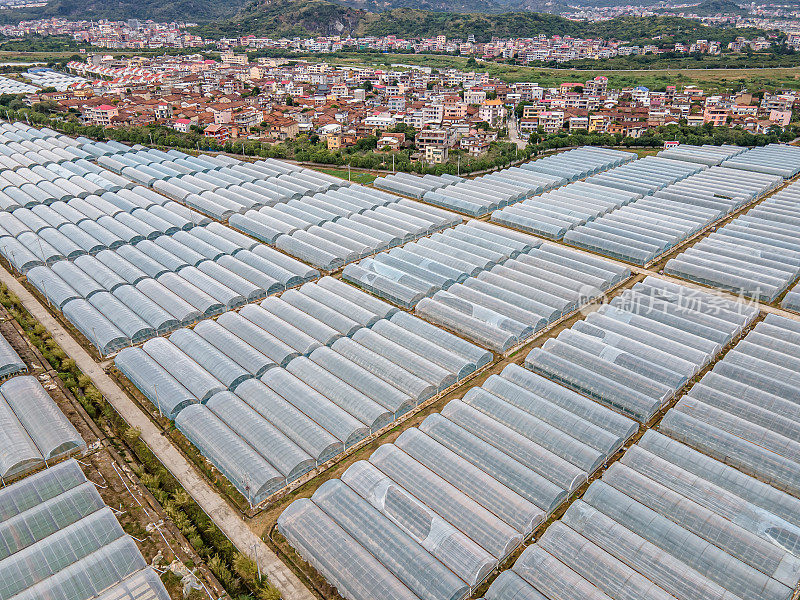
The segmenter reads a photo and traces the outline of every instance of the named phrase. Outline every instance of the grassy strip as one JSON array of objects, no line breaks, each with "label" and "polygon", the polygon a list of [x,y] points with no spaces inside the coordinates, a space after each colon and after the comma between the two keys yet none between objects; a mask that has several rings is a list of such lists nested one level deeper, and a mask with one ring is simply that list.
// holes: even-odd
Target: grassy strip
[{"label": "grassy strip", "polygon": [[544,87],[556,86],[564,82],[582,82],[599,75],[609,77],[609,87],[619,88],[643,85],[655,90],[664,89],[669,85],[685,86],[690,84],[716,91],[735,90],[744,87],[755,90],[761,89],[800,88],[800,70],[796,67],[739,68],[674,68],[627,70],[595,68],[573,69],[523,66],[490,61],[467,64],[468,57],[448,55],[414,54],[398,54],[337,53],[324,56],[325,62],[338,65],[384,67],[400,64],[425,66],[440,70],[452,68],[468,71],[474,70],[485,72],[507,83],[516,83],[524,81],[534,81]]},{"label": "grassy strip", "polygon": [[[376,179],[377,175],[369,173],[357,172],[350,172],[349,180],[355,183],[365,185],[371,184]],[[315,170],[343,179],[348,180],[348,171],[345,169],[315,168]]]}]

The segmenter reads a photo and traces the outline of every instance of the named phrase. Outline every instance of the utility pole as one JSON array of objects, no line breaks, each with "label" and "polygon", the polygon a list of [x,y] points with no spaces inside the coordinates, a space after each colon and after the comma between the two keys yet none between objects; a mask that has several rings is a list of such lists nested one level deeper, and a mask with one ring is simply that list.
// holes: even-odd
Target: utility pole
[{"label": "utility pole", "polygon": [[156,405],[159,411],[160,417],[163,418],[163,414],[160,403],[158,397],[158,386],[154,384],[154,391],[155,395]]}]

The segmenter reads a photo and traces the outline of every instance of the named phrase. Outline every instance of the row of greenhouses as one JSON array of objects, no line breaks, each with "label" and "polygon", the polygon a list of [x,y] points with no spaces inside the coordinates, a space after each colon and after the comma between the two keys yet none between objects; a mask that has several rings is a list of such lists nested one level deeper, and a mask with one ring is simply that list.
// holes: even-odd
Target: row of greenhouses
[{"label": "row of greenhouses", "polygon": [[461,222],[461,218],[452,213],[365,187],[355,185],[309,196],[231,216],[229,225],[325,271],[333,271],[347,264],[418,238],[453,226]]},{"label": "row of greenhouses", "polygon": [[537,195],[566,183],[566,178],[529,170],[519,167],[511,167],[425,193],[422,200],[427,203],[442,208],[456,211],[474,217],[480,217],[495,210],[520,201],[531,196]]},{"label": "row of greenhouses", "polygon": [[166,152],[154,149],[134,148],[124,152],[112,153],[95,141],[80,147],[87,152],[104,151],[96,159],[99,164],[144,186],[150,187],[175,200],[220,220],[226,220],[232,215],[282,203],[305,196],[349,186],[348,182],[329,175],[273,159],[245,162],[222,155],[212,156],[202,154],[196,157],[174,150]]},{"label": "row of greenhouses", "polygon": [[428,320],[494,351],[505,352],[553,322],[577,309],[627,278],[630,269],[556,245],[542,244],[538,239],[481,221],[472,220],[466,223],[345,267],[342,278],[407,309],[412,309]]},{"label": "row of greenhouses", "polygon": [[196,219],[192,212],[177,203],[168,202],[162,206],[152,205],[146,209],[137,207],[128,212],[100,197],[94,196],[83,200],[75,197],[67,202],[56,202],[49,206],[41,205],[30,208],[18,208],[11,212],[0,212],[0,251],[18,271],[24,273],[32,267],[41,264],[50,265],[57,261],[67,259],[72,260],[83,255],[95,255],[105,249],[115,250],[126,244],[137,244],[145,240],[152,241],[162,236],[191,238]]},{"label": "row of greenhouses", "polygon": [[[524,552],[510,570],[501,573],[485,593],[485,600],[640,600],[791,599],[800,579],[800,491],[794,444],[798,444],[796,375],[800,358],[800,324],[769,314],[665,416],[660,433],[649,431]],[[451,531],[477,543],[493,559],[509,547],[493,525],[498,517],[525,537],[506,507],[496,504],[503,495],[467,477],[475,473],[509,483],[509,469],[493,462],[495,449],[513,448],[516,437],[508,430],[499,435],[486,416],[500,420],[531,440],[542,434],[541,423],[528,423],[524,412],[497,409],[497,396],[530,413],[530,404],[508,390],[504,377],[516,383],[536,377],[535,393],[558,405],[570,393],[566,408],[588,419],[577,407],[602,408],[587,398],[513,365],[443,410],[349,469],[340,478],[321,485],[311,498],[296,501],[279,517],[278,528],[296,550],[348,600],[380,597],[461,599],[471,592],[470,586],[497,566],[472,559],[472,571],[464,571],[451,543],[432,543]],[[655,373],[660,363],[675,368],[693,343],[673,319],[669,328],[659,327],[651,338],[633,337],[631,329],[616,334],[628,352],[639,339],[639,354]],[[686,289],[685,315],[703,315],[733,322],[749,321],[755,314],[745,309],[737,319],[735,304]],[[615,414],[631,425],[627,434],[606,419],[600,425],[620,436],[604,449],[610,452],[637,430],[635,423]],[[671,304],[679,286],[660,284],[654,297]],[[494,448],[477,452],[466,445],[467,433],[489,442]],[[489,510],[474,514],[460,492]],[[547,411],[534,414],[566,432]],[[623,347],[606,348],[604,359],[620,355]],[[432,473],[453,487],[432,487]],[[699,333],[711,323],[695,320],[692,330]],[[544,440],[566,452],[551,432]],[[513,455],[522,464],[531,454]],[[621,323],[639,323],[629,316]],[[558,473],[568,479],[568,469]]]},{"label": "row of greenhouses", "polygon": [[635,155],[629,152],[593,147],[582,147],[515,167],[511,167],[426,192],[421,199],[425,202],[444,208],[457,211],[474,217],[478,217],[541,194],[575,180],[619,166],[634,160]]},{"label": "row of greenhouses", "polygon": [[755,173],[760,173],[774,175],[789,179],[800,173],[800,147],[774,143],[766,146],[753,148],[743,153],[738,154],[724,161],[722,165],[729,168]]},{"label": "row of greenhouses", "polygon": [[[628,245],[634,246],[631,250],[635,257],[643,241],[654,242],[646,232],[659,236],[667,231],[679,237],[687,224],[681,220],[683,208],[680,203],[693,204],[687,208],[690,218],[700,209],[702,218],[709,215],[702,208],[715,208],[720,203],[713,200],[714,192],[723,180],[724,172],[700,173],[708,167],[664,158],[648,157],[640,160],[630,161],[580,181],[575,181],[548,193],[530,198],[494,211],[491,216],[491,221],[555,240],[565,239],[577,246],[628,260],[623,251]],[[673,193],[672,188],[680,181],[688,178],[686,185],[680,188],[680,193]],[[640,217],[650,221],[653,227],[645,226]],[[629,232],[627,225],[633,225],[636,229]]]},{"label": "row of greenhouses", "polygon": [[132,538],[124,532],[113,511],[104,502],[93,483],[86,478],[77,461],[68,460],[0,490],[0,600],[40,600],[44,598],[56,600],[170,600],[169,595],[159,577],[147,564]]},{"label": "row of greenhouses", "polygon": [[485,594],[485,600],[568,600],[580,592],[582,598],[626,599],[635,598],[716,600],[721,598],[787,600],[794,597],[800,575],[800,473],[797,460],[800,432],[797,426],[799,397],[795,380],[800,366],[800,323],[769,313],[667,413],[657,431],[649,431],[614,464],[518,559],[511,570],[500,574]]},{"label": "row of greenhouses", "polygon": [[[741,172],[723,167],[711,167],[667,186],[602,216],[567,231],[563,237],[564,241],[575,246],[639,265],[646,265],[688,238],[702,231],[714,222],[737,210],[778,186],[783,180],[773,175]],[[613,170],[608,176],[615,177]],[[631,166],[647,161],[641,160]]]},{"label": "row of greenhouses", "polygon": [[800,313],[800,283],[791,288],[786,294],[781,302],[781,307],[792,312]]},{"label": "row of greenhouses", "polygon": [[639,442],[631,448],[596,481],[517,560],[511,569],[500,574],[485,593],[485,600],[570,600],[575,598],[605,600],[746,600],[790,600],[800,578],[800,499],[731,467],[727,455],[718,460],[654,431],[647,431]]},{"label": "row of greenhouses", "polygon": [[633,153],[608,148],[585,146],[538,159],[522,164],[521,167],[530,171],[553,175],[571,181],[575,181],[607,170],[635,160],[637,156]]},{"label": "row of greenhouses", "polygon": [[30,168],[24,167],[12,171],[7,169],[0,172],[0,209],[9,211],[21,207],[31,208],[41,204],[47,205],[60,201],[66,201],[73,198],[97,197],[109,192],[116,192],[123,189],[131,189],[135,187],[132,182],[102,169],[83,159],[59,164],[52,163],[47,166],[36,165]]},{"label": "row of greenhouses", "polygon": [[492,362],[493,354],[329,276],[274,297],[199,323],[192,329],[180,329],[169,336],[150,339],[139,348],[125,349],[116,356],[115,364],[165,416],[175,420],[176,426],[254,505],[386,426],[421,403],[441,393]]},{"label": "row of greenhouses", "polygon": [[344,279],[407,309],[411,309],[422,299],[465,279],[521,254],[528,254],[542,243],[537,238],[478,220],[468,222],[421,239],[345,267],[342,273]]},{"label": "row of greenhouses", "polygon": [[[4,481],[21,475],[65,455],[87,449],[85,442],[36,378],[27,374],[7,379],[0,387],[0,481]],[[4,512],[0,502],[0,516]],[[0,573],[2,573],[2,561],[0,561]],[[2,587],[2,577],[0,577],[0,590]]]},{"label": "row of greenhouses", "polygon": [[428,203],[475,217],[561,185],[605,170],[635,159],[635,155],[627,152],[587,146],[571,150],[498,171],[469,180],[447,174],[418,176],[405,173],[396,173],[376,179],[373,185],[381,189],[422,200]]},{"label": "row of greenhouses", "polygon": [[[8,156],[14,153],[24,153],[30,151],[36,152],[43,151],[51,152],[58,149],[70,149],[68,155],[71,159],[80,158],[91,158],[91,154],[80,149],[80,142],[46,128],[39,130],[30,128],[26,130],[19,129],[14,125],[7,124],[0,133],[3,137],[4,147],[3,154]],[[41,154],[40,158],[46,156]]]},{"label": "row of greenhouses", "polygon": [[643,195],[648,195],[699,172],[705,169],[704,165],[693,164],[678,160],[648,156],[589,177],[585,181],[617,189],[637,193]]},{"label": "row of greenhouses", "polygon": [[0,77],[0,94],[11,94],[15,95],[20,94],[29,94],[37,92],[39,89],[38,87],[30,84],[5,77]]},{"label": "row of greenhouses", "polygon": [[427,192],[433,191],[447,186],[466,181],[464,178],[448,174],[436,175],[429,174],[421,176],[408,173],[399,172],[376,178],[373,183],[374,187],[390,192],[399,194],[417,199],[422,199]]},{"label": "row of greenhouses", "polygon": [[370,211],[397,203],[400,198],[390,194],[358,185],[348,187],[293,199],[284,203],[249,211],[244,214],[233,215],[229,221],[230,225],[248,233],[269,244],[274,244],[279,236],[292,233],[298,230],[307,230],[311,227],[319,227],[326,223]]},{"label": "row of greenhouses", "polygon": [[664,149],[657,154],[658,157],[697,163],[709,166],[717,166],[727,159],[741,154],[747,151],[746,147],[730,145],[724,145],[718,146],[707,144],[700,146],[685,144],[681,144],[676,146]]},{"label": "row of greenhouses", "polygon": [[0,379],[21,373],[27,370],[27,366],[16,351],[4,336],[0,333]]},{"label": "row of greenhouses", "polygon": [[577,181],[562,187],[495,211],[490,216],[491,221],[554,240],[561,240],[567,231],[584,224],[641,198],[641,194],[629,191],[612,189],[606,186],[582,181]]},{"label": "row of greenhouses", "polygon": [[758,314],[758,309],[649,276],[573,326],[529,353],[525,361],[526,367],[594,399],[645,424],[672,400],[675,394],[698,372],[712,361]]},{"label": "row of greenhouses", "polygon": [[40,160],[43,164],[33,163],[26,166],[9,164],[11,157],[0,155],[0,210],[12,210],[19,207],[30,207],[40,204],[49,204],[59,200],[67,200],[71,198],[84,198],[91,195],[100,195],[106,192],[134,188],[133,182],[99,167],[82,158],[63,159],[59,162]]},{"label": "row of greenhouses", "polygon": [[0,167],[11,170],[36,166],[47,166],[51,164],[60,164],[73,162],[77,160],[91,159],[92,155],[82,150],[80,142],[46,128],[39,130],[25,125],[26,129],[21,128],[19,123],[12,124],[3,123],[0,132],[0,139],[3,143],[0,150]]},{"label": "row of greenhouses", "polygon": [[556,245],[544,244],[528,253],[495,265],[473,276],[435,292],[417,303],[415,312],[431,322],[442,326],[497,352],[506,352],[555,321],[574,312],[629,277],[630,269]]},{"label": "row of greenhouses", "polygon": [[376,598],[454,600],[466,597],[613,454],[638,430],[634,422],[516,365],[509,365],[498,375],[491,375],[481,387],[470,390],[462,399],[449,402],[441,412],[428,416],[419,426],[403,432],[394,443],[381,445],[368,459],[355,462],[339,478],[325,482],[310,497],[295,501],[278,517],[278,529],[293,546],[347,600],[370,600]]},{"label": "row of greenhouses", "polygon": [[[707,285],[741,294],[760,301],[772,302],[792,284],[800,274],[800,184],[794,183],[779,192],[703,239],[693,246],[666,263],[665,272]],[[786,307],[791,309],[789,297]]]},{"label": "row of greenhouses", "polygon": [[[101,251],[94,255],[82,255],[70,260],[58,260],[48,265],[39,264],[28,269],[25,277],[51,305],[59,309],[92,344],[104,355],[243,305],[301,284],[319,276],[319,271],[217,223],[211,223],[156,238]],[[7,238],[0,238],[0,252],[4,252]]]},{"label": "row of greenhouses", "polygon": [[671,437],[796,497],[800,497],[800,387],[800,322],[770,313],[695,385],[662,420],[660,430]]}]

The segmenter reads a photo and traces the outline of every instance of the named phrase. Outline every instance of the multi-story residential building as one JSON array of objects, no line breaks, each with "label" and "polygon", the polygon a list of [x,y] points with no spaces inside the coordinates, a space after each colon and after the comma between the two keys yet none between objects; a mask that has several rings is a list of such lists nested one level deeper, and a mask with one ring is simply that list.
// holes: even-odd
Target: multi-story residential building
[{"label": "multi-story residential building", "polygon": [[492,126],[495,126],[505,119],[506,115],[506,109],[501,100],[497,99],[493,100],[486,100],[480,105],[478,114],[480,119],[488,123]]},{"label": "multi-story residential building", "polygon": [[444,106],[441,104],[427,104],[422,108],[423,116],[423,120],[425,124],[441,124],[444,114]]},{"label": "multi-story residential building", "polygon": [[219,143],[223,143],[229,140],[231,136],[231,130],[226,125],[214,123],[206,127],[203,133],[205,137],[215,140]]},{"label": "multi-story residential building", "polygon": [[96,125],[107,126],[111,125],[112,119],[119,116],[119,111],[117,107],[109,104],[102,104],[98,106],[86,106],[83,112],[85,122]]},{"label": "multi-story residential building", "polygon": [[760,105],[764,111],[778,110],[782,111],[791,110],[795,101],[796,97],[794,94],[774,94],[766,93],[763,98]]},{"label": "multi-story residential building", "polygon": [[461,100],[460,96],[454,95],[449,95],[444,98],[442,103],[443,109],[442,120],[455,121],[465,118],[467,114],[467,103]]},{"label": "multi-story residential building", "polygon": [[425,147],[425,161],[431,164],[440,164],[448,161],[449,155],[449,150],[447,146],[433,145],[433,144]]},{"label": "multi-story residential building", "polygon": [[727,120],[731,115],[729,107],[722,105],[711,105],[713,106],[708,106],[704,109],[703,118],[703,123],[710,123],[715,126],[721,126],[726,124]]},{"label": "multi-story residential building", "polygon": [[464,99],[465,103],[472,105],[479,105],[486,101],[487,95],[485,90],[481,89],[470,89],[464,91]]},{"label": "multi-story residential building", "polygon": [[546,133],[555,133],[562,129],[564,125],[564,118],[565,116],[563,111],[545,111],[538,114],[538,126]]},{"label": "multi-story residential building", "polygon": [[385,131],[385,130],[395,126],[397,122],[396,118],[387,112],[381,112],[383,113],[374,114],[364,119],[364,123],[366,127],[378,130]]},{"label": "multi-story residential building", "polygon": [[245,54],[235,54],[231,52],[221,53],[221,59],[223,64],[234,65],[238,65],[243,66],[248,64],[248,56]]},{"label": "multi-story residential building", "polygon": [[451,131],[447,129],[424,129],[418,132],[415,139],[415,144],[421,151],[428,146],[441,146],[452,147],[456,141],[456,135]]},{"label": "multi-story residential building", "polygon": [[595,96],[601,96],[605,95],[608,89],[608,78],[604,76],[598,76],[593,79],[586,81],[583,87],[583,93]]}]

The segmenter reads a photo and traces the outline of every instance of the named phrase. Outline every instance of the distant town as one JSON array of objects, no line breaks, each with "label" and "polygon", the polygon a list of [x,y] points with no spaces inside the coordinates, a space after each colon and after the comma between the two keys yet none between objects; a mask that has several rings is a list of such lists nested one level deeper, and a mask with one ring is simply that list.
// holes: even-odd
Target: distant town
[{"label": "distant town", "polygon": [[388,152],[410,149],[416,158],[432,164],[447,162],[450,151],[457,150],[475,158],[486,153],[493,142],[503,138],[523,146],[530,135],[583,131],[639,138],[652,129],[671,124],[692,126],[727,125],[757,134],[782,130],[790,124],[797,97],[796,92],[737,92],[713,95],[696,86],[669,86],[660,92],[641,86],[613,90],[604,76],[544,88],[533,81],[507,84],[479,71],[444,70],[437,72],[425,67],[374,68],[335,66],[325,63],[260,57],[252,63],[245,54],[223,52],[219,62],[200,55],[114,58],[100,53],[66,63],[67,72],[35,67],[17,77],[28,82],[16,81],[7,76],[0,82],[0,92],[21,92],[24,105],[46,107],[50,113],[85,124],[112,128],[161,125],[182,133],[194,132],[221,144],[238,138],[276,144],[304,136],[318,138],[331,152],[355,145],[363,138],[377,138],[376,149]]},{"label": "distant town", "polygon": [[[584,59],[606,59],[620,56],[653,55],[671,52],[680,54],[697,53],[717,55],[723,52],[763,51],[770,48],[777,41],[760,36],[750,39],[740,37],[726,44],[713,40],[699,39],[691,43],[637,45],[618,40],[584,39],[565,36],[547,36],[543,34],[528,38],[497,39],[483,43],[475,41],[475,35],[470,35],[465,39],[449,39],[443,35],[427,38],[405,39],[394,35],[361,37],[299,37],[275,39],[267,37],[245,36],[237,38],[207,39],[190,32],[193,23],[157,23],[150,21],[72,21],[61,19],[44,19],[0,27],[0,36],[13,39],[31,35],[44,36],[68,36],[77,42],[96,47],[120,50],[134,50],[208,48],[224,50],[240,48],[252,51],[273,49],[301,53],[329,53],[347,50],[370,50],[382,52],[439,53],[476,57],[483,60],[514,59],[523,64],[554,62],[560,63]],[[800,20],[780,24],[760,24],[777,30],[782,27],[785,33],[785,44],[791,48],[800,48]],[[748,22],[747,27],[759,26]]]}]

